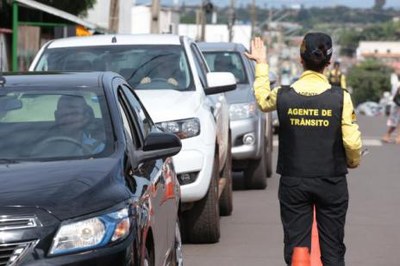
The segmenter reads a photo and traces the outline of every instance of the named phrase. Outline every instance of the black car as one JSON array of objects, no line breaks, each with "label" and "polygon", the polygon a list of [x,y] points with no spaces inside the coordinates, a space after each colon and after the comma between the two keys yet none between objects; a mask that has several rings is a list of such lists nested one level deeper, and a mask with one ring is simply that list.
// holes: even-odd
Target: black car
[{"label": "black car", "polygon": [[182,253],[178,214],[180,190],[171,157],[181,150],[181,142],[175,135],[162,132],[154,124],[134,92],[121,76],[112,72],[93,72],[89,73],[41,73],[4,75],[0,87],[0,266],[7,265],[182,265]]}]

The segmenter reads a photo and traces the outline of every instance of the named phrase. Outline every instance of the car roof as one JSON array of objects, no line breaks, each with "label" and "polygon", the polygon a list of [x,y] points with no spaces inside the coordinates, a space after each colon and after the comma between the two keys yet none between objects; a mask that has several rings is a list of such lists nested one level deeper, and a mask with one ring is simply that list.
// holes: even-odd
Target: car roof
[{"label": "car roof", "polygon": [[179,35],[169,34],[119,34],[113,35],[98,35],[79,37],[71,37],[59,39],[54,40],[49,42],[48,48],[78,47],[87,46],[93,46],[116,45],[130,45],[134,44],[147,45],[179,45],[181,44]]},{"label": "car roof", "polygon": [[[45,87],[58,86],[83,87],[100,87],[100,83],[105,72],[93,72],[77,73],[73,72],[69,73],[35,72],[24,72],[22,73],[4,73],[5,82],[4,87],[8,87],[41,86]],[[117,74],[110,72],[106,75],[117,75]]]},{"label": "car roof", "polygon": [[240,43],[224,42],[201,42],[197,43],[199,48],[203,51],[227,51],[238,52],[242,52],[246,51],[246,49],[244,45]]}]

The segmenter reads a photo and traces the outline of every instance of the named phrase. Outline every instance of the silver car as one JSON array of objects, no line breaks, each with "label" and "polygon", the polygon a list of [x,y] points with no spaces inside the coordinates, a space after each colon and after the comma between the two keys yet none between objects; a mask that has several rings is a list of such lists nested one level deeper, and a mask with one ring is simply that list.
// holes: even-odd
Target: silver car
[{"label": "silver car", "polygon": [[204,56],[211,71],[223,71],[233,73],[236,78],[238,89],[224,93],[230,106],[230,125],[232,137],[232,148],[233,170],[238,171],[244,171],[245,182],[246,188],[257,189],[264,189],[267,185],[266,177],[272,176],[272,153],[273,145],[272,118],[270,113],[264,113],[259,110],[256,103],[252,88],[255,76],[254,69],[254,63],[245,57],[244,53],[246,49],[243,44],[226,42],[214,43],[200,42],[198,45]]}]

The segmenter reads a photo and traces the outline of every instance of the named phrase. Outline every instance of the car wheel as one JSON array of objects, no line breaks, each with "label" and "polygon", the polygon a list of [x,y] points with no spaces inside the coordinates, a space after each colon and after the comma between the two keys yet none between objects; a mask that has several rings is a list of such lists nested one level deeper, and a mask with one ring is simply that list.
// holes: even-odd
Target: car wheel
[{"label": "car wheel", "polygon": [[186,239],[191,243],[214,243],[218,242],[220,235],[220,221],[218,197],[218,185],[217,181],[219,177],[218,154],[215,155],[213,167],[213,173],[208,191],[205,197],[199,201],[194,203],[194,206],[188,211],[184,213]]},{"label": "car wheel", "polygon": [[264,149],[262,153],[261,158],[256,160],[250,160],[247,167],[244,171],[245,187],[248,189],[265,189],[267,185],[267,180],[266,173],[267,175],[266,162],[266,146],[264,143]]},{"label": "car wheel", "polygon": [[179,219],[177,219],[175,229],[175,237],[172,256],[171,257],[171,261],[170,265],[173,266],[183,266],[183,258],[182,243],[181,232],[180,228]]},{"label": "car wheel", "polygon": [[223,191],[220,197],[219,201],[220,215],[223,216],[227,216],[231,215],[233,209],[232,188],[232,160],[231,141],[231,137],[229,137],[228,144],[229,142],[228,147],[227,152],[228,150],[226,161],[222,175],[222,178],[226,179],[225,180],[225,186]]}]

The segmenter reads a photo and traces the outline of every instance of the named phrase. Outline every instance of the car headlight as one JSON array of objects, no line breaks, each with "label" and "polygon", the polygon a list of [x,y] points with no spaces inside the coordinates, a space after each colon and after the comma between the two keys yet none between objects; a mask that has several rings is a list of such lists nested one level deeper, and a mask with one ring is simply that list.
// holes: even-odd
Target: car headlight
[{"label": "car headlight", "polygon": [[191,118],[189,119],[179,120],[173,121],[169,121],[157,123],[156,125],[166,132],[175,134],[181,139],[189,138],[192,137],[196,136],[200,134],[200,122],[198,118]]},{"label": "car headlight", "polygon": [[88,250],[107,245],[108,244],[124,238],[129,234],[130,228],[129,211],[127,207],[118,211],[103,215],[79,221],[66,223],[61,225],[53,240],[53,241],[50,251],[50,255],[57,255]]},{"label": "car headlight", "polygon": [[231,104],[230,107],[230,120],[234,121],[235,120],[240,120],[249,118],[254,117],[256,113],[257,107],[255,103],[242,103],[238,104]]}]

